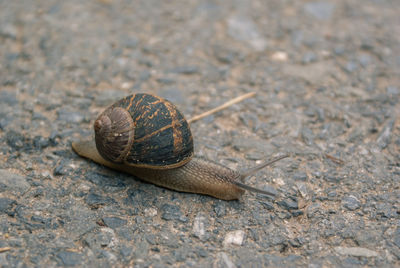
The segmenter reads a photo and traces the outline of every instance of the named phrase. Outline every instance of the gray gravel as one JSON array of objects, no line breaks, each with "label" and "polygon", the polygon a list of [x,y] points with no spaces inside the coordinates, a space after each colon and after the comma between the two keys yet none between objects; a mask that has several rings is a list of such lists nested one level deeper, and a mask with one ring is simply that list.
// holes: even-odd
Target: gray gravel
[{"label": "gray gravel", "polygon": [[[129,1],[115,0],[71,1],[40,0],[36,1],[0,1],[0,264],[5,267],[47,267],[62,266],[107,267],[111,266],[160,267],[171,266],[194,267],[339,267],[400,266],[400,33],[399,22],[400,6],[397,0],[363,1],[359,0],[317,1],[196,1]],[[247,183],[262,189],[276,188],[278,196],[274,201],[262,195],[246,193],[241,200],[228,202],[200,195],[170,191],[105,168],[77,156],[71,149],[71,141],[92,135],[93,120],[105,107],[122,97],[137,92],[153,93],[171,99],[188,118],[234,97],[255,90],[257,96],[192,125],[196,153],[238,170],[253,166],[259,161],[284,152],[292,155],[249,178]]]}]

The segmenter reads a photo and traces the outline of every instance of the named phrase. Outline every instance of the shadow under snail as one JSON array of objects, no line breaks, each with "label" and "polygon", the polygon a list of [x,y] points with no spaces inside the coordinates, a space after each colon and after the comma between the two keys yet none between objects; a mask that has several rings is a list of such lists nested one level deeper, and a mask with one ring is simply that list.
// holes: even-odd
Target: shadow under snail
[{"label": "shadow under snail", "polygon": [[243,184],[244,179],[262,168],[287,156],[281,156],[240,173],[217,163],[194,155],[192,135],[188,123],[182,114],[171,102],[154,95],[139,93],[124,98],[116,102],[99,115],[94,124],[95,140],[84,140],[72,143],[73,150],[79,155],[110,168],[128,173],[153,184],[178,191],[196,193],[208,195],[225,200],[232,200],[239,199],[246,190],[273,196],[273,192],[265,191]]}]

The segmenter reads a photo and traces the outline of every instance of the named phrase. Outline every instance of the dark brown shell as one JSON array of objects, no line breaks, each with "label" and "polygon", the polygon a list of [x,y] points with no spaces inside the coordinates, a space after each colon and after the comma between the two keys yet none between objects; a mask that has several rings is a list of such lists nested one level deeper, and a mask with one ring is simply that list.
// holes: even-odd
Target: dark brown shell
[{"label": "dark brown shell", "polygon": [[188,162],[193,156],[193,138],[188,124],[184,117],[176,107],[170,102],[160,97],[148,94],[139,93],[126,97],[115,103],[104,111],[97,119],[94,124],[96,145],[97,149],[102,157],[114,163],[124,163],[129,165],[159,169],[167,169],[181,166]]}]

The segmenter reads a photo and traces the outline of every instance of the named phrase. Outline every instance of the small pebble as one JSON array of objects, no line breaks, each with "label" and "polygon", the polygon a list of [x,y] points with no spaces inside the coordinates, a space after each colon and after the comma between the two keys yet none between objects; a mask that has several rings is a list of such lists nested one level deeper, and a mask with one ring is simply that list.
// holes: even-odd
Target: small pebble
[{"label": "small pebble", "polygon": [[226,234],[223,243],[224,246],[232,245],[236,245],[241,246],[243,242],[245,234],[246,233],[242,230],[235,230],[237,231],[232,231]]},{"label": "small pebble", "polygon": [[110,228],[115,229],[119,227],[123,226],[127,224],[127,220],[119,218],[120,217],[103,217],[102,219],[105,225]]},{"label": "small pebble", "polygon": [[309,190],[306,184],[302,182],[296,182],[296,186],[299,192],[303,198],[308,198],[309,196]]},{"label": "small pebble", "polygon": [[178,206],[174,205],[166,204],[162,206],[161,210],[162,214],[161,213],[161,218],[165,220],[179,220],[181,217],[181,212]]},{"label": "small pebble", "polygon": [[149,217],[153,217],[157,215],[158,214],[157,209],[153,208],[147,208],[144,210],[145,216]]},{"label": "small pebble", "polygon": [[271,55],[271,59],[275,61],[279,61],[283,62],[288,60],[288,54],[285,52],[282,51],[278,51],[276,52]]},{"label": "small pebble", "polygon": [[396,119],[391,119],[386,125],[380,134],[377,139],[377,143],[380,149],[382,150],[386,148],[390,142],[391,138],[391,136],[395,120]]},{"label": "small pebble", "polygon": [[11,211],[13,207],[16,203],[16,201],[12,199],[8,198],[0,198],[0,213],[6,213],[9,214],[9,215],[13,213]]},{"label": "small pebble", "polygon": [[281,206],[288,210],[297,210],[298,208],[298,204],[297,200],[293,200],[292,198],[288,198],[281,201],[276,202]]},{"label": "small pebble", "polygon": [[100,230],[96,230],[96,232],[89,232],[83,240],[83,244],[88,246],[89,248],[94,249],[100,249],[102,248],[115,246],[116,239],[114,231],[112,229],[106,227],[100,228]]},{"label": "small pebble", "polygon": [[200,238],[198,239],[202,240],[206,237],[205,224],[206,218],[204,214],[199,213],[194,219],[192,231],[194,236]]},{"label": "small pebble", "polygon": [[214,205],[214,210],[216,214],[217,217],[222,217],[226,215],[226,207],[225,202],[220,202],[222,201],[218,202]]},{"label": "small pebble", "polygon": [[355,196],[351,195],[342,199],[342,205],[349,210],[353,211],[360,208],[361,207],[361,203]]},{"label": "small pebble", "polygon": [[311,204],[311,205],[307,207],[306,212],[308,218],[312,218],[322,213],[321,207],[318,203],[315,203]]},{"label": "small pebble", "polygon": [[358,247],[335,247],[335,251],[341,255],[347,255],[359,257],[378,257],[379,255],[377,252],[366,248]]},{"label": "small pebble", "polygon": [[115,202],[112,198],[96,194],[92,193],[91,193],[87,195],[86,200],[85,200],[88,205],[93,208],[98,208],[99,206]]}]

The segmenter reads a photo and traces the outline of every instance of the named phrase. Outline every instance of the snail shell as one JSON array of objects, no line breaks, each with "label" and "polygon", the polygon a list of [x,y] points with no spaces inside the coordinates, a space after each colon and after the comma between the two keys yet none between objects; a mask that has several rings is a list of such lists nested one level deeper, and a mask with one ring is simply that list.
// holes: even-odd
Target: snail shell
[{"label": "snail shell", "polygon": [[188,124],[181,112],[170,102],[157,96],[142,93],[128,96],[115,103],[106,109],[97,119],[94,124],[95,140],[98,151],[103,158],[114,163],[130,165],[138,167],[145,167],[155,169],[167,169],[181,166],[188,162],[193,156],[193,138]]}]

